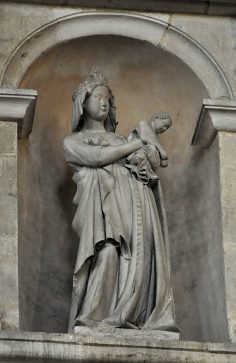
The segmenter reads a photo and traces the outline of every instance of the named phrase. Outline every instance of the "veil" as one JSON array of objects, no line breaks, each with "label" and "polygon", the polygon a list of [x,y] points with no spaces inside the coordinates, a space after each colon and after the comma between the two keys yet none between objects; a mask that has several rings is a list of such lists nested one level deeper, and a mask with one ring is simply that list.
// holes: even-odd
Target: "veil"
[{"label": "veil", "polygon": [[116,121],[116,109],[113,95],[111,90],[102,72],[97,69],[99,68],[94,68],[91,74],[85,81],[86,82],[81,83],[75,92],[72,98],[73,102],[72,130],[72,132],[80,132],[84,125],[84,108],[83,106],[86,100],[91,94],[95,87],[99,86],[103,86],[107,87],[110,93],[109,105],[109,109],[108,116],[104,124],[106,131],[111,132],[115,132],[116,127],[118,123]]}]

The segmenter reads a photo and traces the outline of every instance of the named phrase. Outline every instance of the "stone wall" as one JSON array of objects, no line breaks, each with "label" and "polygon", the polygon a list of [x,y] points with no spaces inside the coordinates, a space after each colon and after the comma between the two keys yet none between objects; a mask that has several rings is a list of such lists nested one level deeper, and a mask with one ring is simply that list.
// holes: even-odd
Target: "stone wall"
[{"label": "stone wall", "polygon": [[1,315],[0,320],[1,324],[0,329],[9,329],[13,326],[19,326],[19,309],[18,286],[18,234],[17,211],[17,144],[16,131],[17,125],[12,123],[0,122],[0,177],[1,181],[0,198],[0,269],[0,280],[1,292],[0,311]]},{"label": "stone wall", "polygon": [[235,15],[236,10],[236,6],[233,0],[222,1],[220,0],[161,0],[157,1],[149,0],[142,1],[136,0],[131,1],[121,0],[101,0],[97,1],[91,0],[67,0],[66,2],[63,0],[15,0],[15,2],[38,4],[42,4],[64,6],[78,6],[95,9],[95,7],[99,9],[121,9],[139,11],[166,12],[179,13],[184,13],[208,15],[226,15],[230,16]]},{"label": "stone wall", "polygon": [[[71,107],[71,95],[78,84],[89,72],[93,65],[97,65],[105,71],[115,95],[120,123],[118,132],[126,134],[138,120],[148,118],[157,110],[166,110],[172,115],[173,128],[161,138],[171,160],[168,168],[160,173],[164,188],[170,233],[173,283],[177,318],[181,331],[181,338],[188,340],[223,341],[228,339],[225,299],[224,266],[222,240],[219,177],[218,138],[209,150],[198,146],[190,146],[203,97],[233,97],[236,93],[235,70],[235,20],[231,18],[208,17],[172,14],[141,14],[127,31],[121,28],[120,33],[135,34],[135,27],[147,16],[151,23],[155,20],[164,25],[162,31],[155,32],[154,24],[150,43],[116,35],[95,35],[62,42],[66,38],[58,24],[69,15],[73,19],[79,14],[87,14],[88,10],[69,7],[39,6],[1,2],[1,16],[0,68],[4,86],[36,89],[39,95],[32,134],[28,140],[19,141],[18,185],[19,189],[19,263],[21,328],[25,330],[56,332],[66,332],[68,313],[70,302],[71,279],[77,247],[77,241],[71,230],[70,225],[74,211],[71,202],[75,189],[71,179],[71,173],[65,165],[61,144],[63,137],[70,131]],[[48,31],[55,48],[36,49],[41,36],[47,44]],[[186,43],[182,44],[175,56],[165,49],[177,49],[177,34],[185,34]],[[207,54],[202,66],[197,55],[206,50]],[[20,45],[28,39],[27,51],[21,51]],[[34,53],[42,55],[31,64],[27,59],[34,59]],[[121,20],[133,14],[121,12]],[[32,37],[33,31],[46,28]],[[84,26],[89,28],[89,15]],[[100,26],[107,21],[103,18]],[[105,14],[109,20],[109,10]],[[222,69],[218,77],[216,71]],[[212,65],[215,67],[210,76]],[[147,37],[141,34],[140,39]]]}]

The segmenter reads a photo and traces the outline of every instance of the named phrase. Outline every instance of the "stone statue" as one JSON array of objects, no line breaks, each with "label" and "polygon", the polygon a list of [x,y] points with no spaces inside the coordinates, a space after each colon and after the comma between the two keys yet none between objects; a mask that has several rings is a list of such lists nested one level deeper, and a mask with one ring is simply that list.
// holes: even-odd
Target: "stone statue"
[{"label": "stone statue", "polygon": [[156,114],[149,122],[141,121],[128,138],[115,134],[116,124],[114,97],[102,73],[96,68],[88,79],[75,91],[73,98],[73,110],[72,133],[64,139],[65,160],[75,171],[73,179],[77,186],[74,202],[78,207],[72,224],[79,241],[78,254],[74,272],[69,332],[77,326],[98,327],[110,327],[151,330],[178,331],[175,323],[173,297],[170,279],[170,267],[167,225],[160,182],[157,173],[158,167],[167,165],[167,156],[159,141],[158,134],[165,131],[172,123],[167,114],[163,113]]}]

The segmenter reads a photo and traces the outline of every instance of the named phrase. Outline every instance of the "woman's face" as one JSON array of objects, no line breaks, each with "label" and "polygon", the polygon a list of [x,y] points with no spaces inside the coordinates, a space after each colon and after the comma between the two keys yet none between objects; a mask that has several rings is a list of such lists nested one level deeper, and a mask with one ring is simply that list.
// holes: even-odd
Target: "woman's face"
[{"label": "woman's face", "polygon": [[105,86],[98,86],[93,89],[93,90],[91,94],[86,101],[84,105],[84,109],[85,115],[92,119],[96,121],[104,122],[107,119],[109,110],[109,105],[110,93],[109,89]]}]

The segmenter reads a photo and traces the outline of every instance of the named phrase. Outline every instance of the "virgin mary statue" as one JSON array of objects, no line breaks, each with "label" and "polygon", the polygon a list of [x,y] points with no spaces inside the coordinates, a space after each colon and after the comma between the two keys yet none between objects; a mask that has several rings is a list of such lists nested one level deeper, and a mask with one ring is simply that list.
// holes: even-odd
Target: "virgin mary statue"
[{"label": "virgin mary statue", "polygon": [[[78,237],[78,254],[74,271],[71,310],[70,314],[69,333],[77,326],[122,328],[172,331],[176,331],[172,290],[170,280],[170,268],[167,226],[160,181],[156,173],[161,161],[162,155],[157,136],[150,124],[142,122],[128,138],[115,134],[116,122],[114,100],[113,94],[102,73],[95,69],[88,79],[75,91],[73,98],[73,112],[72,133],[64,139],[65,160],[75,171],[73,179],[78,188],[73,201],[77,207],[72,225]],[[161,118],[160,133],[165,129],[165,117]]]}]

